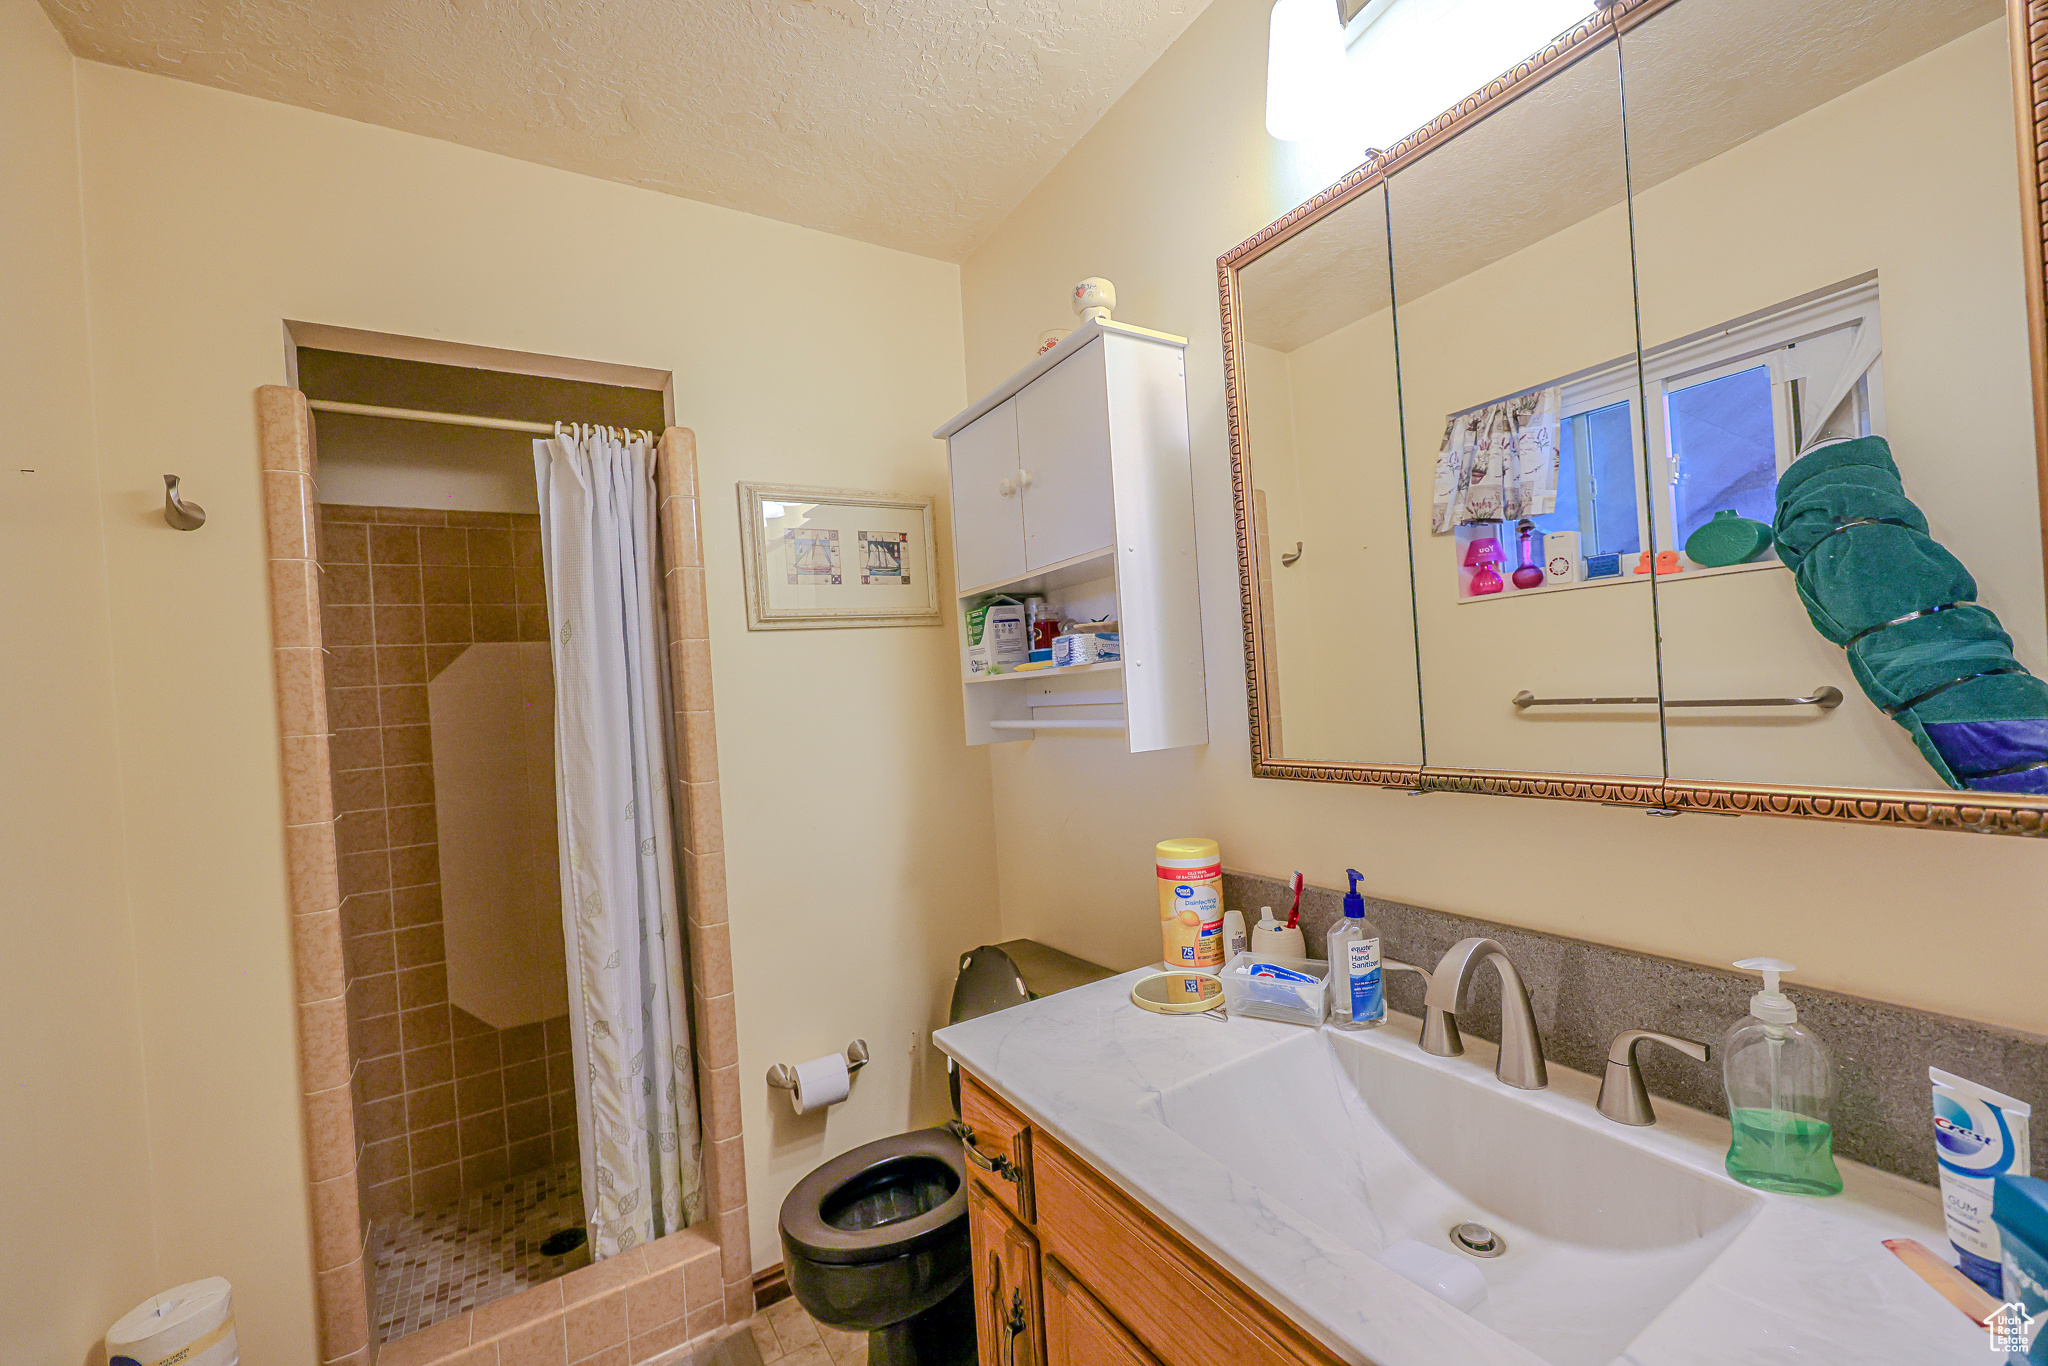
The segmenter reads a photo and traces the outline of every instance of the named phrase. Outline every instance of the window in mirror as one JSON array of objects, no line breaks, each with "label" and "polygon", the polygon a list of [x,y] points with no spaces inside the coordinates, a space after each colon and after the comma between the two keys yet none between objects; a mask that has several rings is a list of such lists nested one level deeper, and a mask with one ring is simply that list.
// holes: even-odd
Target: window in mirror
[{"label": "window in mirror", "polygon": [[[1724,511],[1768,525],[1774,521],[1777,479],[1801,451],[1820,438],[1883,434],[1876,281],[1867,278],[1811,294],[1645,352],[1644,389],[1651,397],[1649,420],[1652,476],[1667,490],[1655,509],[1659,550],[1683,550],[1692,534]],[[1651,510],[1640,495],[1635,363],[1624,359],[1554,383],[1560,402],[1555,501],[1551,511],[1516,522],[1487,522],[1460,530],[1460,546],[1482,542],[1462,569],[1468,572],[1496,549],[1501,583],[1460,572],[1460,601],[1629,581],[1639,570]],[[1705,567],[1681,559],[1680,573],[1694,575],[1767,567],[1780,562],[1768,547],[1745,564]],[[1504,575],[1525,562],[1548,566],[1548,573],[1524,587]],[[1534,559],[1521,546],[1529,534],[1541,540]],[[1621,556],[1618,567],[1596,561]]]},{"label": "window in mirror", "polygon": [[1670,439],[1669,458],[1677,529],[1673,544],[1681,546],[1722,509],[1768,524],[1773,520],[1779,455],[1771,370],[1766,364],[1738,363],[1711,377],[1695,378],[1665,392],[1665,410]]},{"label": "window in mirror", "polygon": [[[1865,279],[1786,303],[1650,352],[1645,365],[1648,391],[1663,400],[1651,410],[1652,442],[1670,492],[1667,506],[1659,510],[1660,543],[1682,550],[1694,533],[1723,511],[1769,525],[1775,518],[1777,481],[1801,450],[1822,437],[1883,434],[1876,281]],[[1766,549],[1752,563],[1775,564],[1775,552]],[[1823,415],[1812,410],[1821,404],[1832,409]]]},{"label": "window in mirror", "polygon": [[1581,555],[1634,555],[1641,549],[1636,449],[1633,437],[1632,403],[1626,400],[1592,404],[1582,402],[1580,411],[1564,413],[1561,424],[1557,501],[1553,513],[1530,519],[1536,531],[1546,536],[1562,532],[1578,533]]}]

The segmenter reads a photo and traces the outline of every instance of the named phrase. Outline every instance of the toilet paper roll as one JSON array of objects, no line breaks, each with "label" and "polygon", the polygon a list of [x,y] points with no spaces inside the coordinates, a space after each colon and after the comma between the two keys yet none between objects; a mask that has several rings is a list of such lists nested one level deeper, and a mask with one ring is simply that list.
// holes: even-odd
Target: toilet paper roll
[{"label": "toilet paper roll", "polygon": [[796,1085],[793,1094],[793,1103],[797,1114],[822,1108],[845,1100],[850,1092],[850,1074],[844,1054],[830,1054],[795,1065]]},{"label": "toilet paper roll", "polygon": [[231,1305],[231,1284],[223,1278],[212,1277],[182,1285],[145,1301],[111,1327],[104,1336],[110,1366],[238,1366],[239,1356]]}]

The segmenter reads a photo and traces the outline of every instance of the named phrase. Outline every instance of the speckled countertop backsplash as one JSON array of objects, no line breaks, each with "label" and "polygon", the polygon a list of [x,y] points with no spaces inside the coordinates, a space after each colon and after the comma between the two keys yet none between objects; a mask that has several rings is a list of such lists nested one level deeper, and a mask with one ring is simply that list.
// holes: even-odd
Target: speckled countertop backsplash
[{"label": "speckled countertop backsplash", "polygon": [[[1612,1036],[1630,1028],[1646,1028],[1714,1044],[1746,1010],[1760,978],[1430,909],[1367,897],[1367,918],[1380,928],[1385,956],[1431,969],[1457,940],[1477,934],[1500,941],[1529,989],[1546,1057],[1561,1065],[1599,1077]],[[1927,1066],[1934,1065],[2038,1106],[2048,1104],[2048,1039],[1972,1021],[1800,986],[1794,978],[1785,985],[1802,1018],[1832,1049],[1840,1074],[1834,1123],[1836,1153],[1929,1184],[1937,1180]],[[1648,1043],[1636,1055],[1650,1092],[1719,1115],[1727,1112],[1718,1063],[1701,1063]],[[1284,880],[1227,870],[1224,903],[1254,924],[1264,904],[1284,915],[1290,893]],[[1497,1042],[1500,994],[1498,973],[1482,967],[1473,977],[1471,1004],[1459,1020],[1462,1030]],[[1342,891],[1310,885],[1303,898],[1302,921],[1312,957],[1324,957],[1323,938],[1342,911]],[[1420,1016],[1423,985],[1412,973],[1390,974],[1387,990],[1391,1008]],[[2048,1122],[2034,1124],[2032,1170],[2048,1175]]]}]

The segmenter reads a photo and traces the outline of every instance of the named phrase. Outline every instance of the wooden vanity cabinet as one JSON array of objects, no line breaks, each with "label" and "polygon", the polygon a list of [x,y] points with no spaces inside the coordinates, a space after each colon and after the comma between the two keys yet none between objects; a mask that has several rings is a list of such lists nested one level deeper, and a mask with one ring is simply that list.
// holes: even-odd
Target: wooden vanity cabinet
[{"label": "wooden vanity cabinet", "polygon": [[979,1184],[974,1182],[969,1188],[969,1224],[972,1244],[976,1324],[980,1366],[1043,1366],[1040,1251],[1036,1238]]},{"label": "wooden vanity cabinet", "polygon": [[1337,1366],[1339,1359],[1062,1145],[1032,1126],[970,1075],[963,1074],[962,1114],[976,1152],[1003,1162],[970,1162],[969,1218],[974,1240],[974,1284],[981,1366]]},{"label": "wooden vanity cabinet", "polygon": [[1045,1366],[1162,1366],[1057,1259],[1048,1258],[1043,1263],[1042,1284],[1046,1355]]}]

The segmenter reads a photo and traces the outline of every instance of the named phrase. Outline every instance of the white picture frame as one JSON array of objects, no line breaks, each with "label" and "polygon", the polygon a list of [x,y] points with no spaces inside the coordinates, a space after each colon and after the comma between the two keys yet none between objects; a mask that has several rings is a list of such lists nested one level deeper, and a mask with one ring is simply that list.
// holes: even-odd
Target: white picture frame
[{"label": "white picture frame", "polygon": [[737,484],[748,628],[753,630],[942,625],[934,531],[934,497],[742,481]]}]

